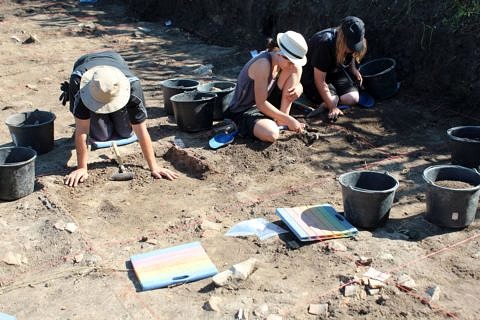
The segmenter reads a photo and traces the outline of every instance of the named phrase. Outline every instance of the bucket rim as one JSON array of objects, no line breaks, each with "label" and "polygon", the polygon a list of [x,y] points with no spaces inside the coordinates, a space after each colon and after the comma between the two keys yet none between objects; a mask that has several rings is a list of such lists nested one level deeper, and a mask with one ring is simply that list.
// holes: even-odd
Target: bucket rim
[{"label": "bucket rim", "polygon": [[[33,111],[28,111],[15,113],[8,116],[4,123],[9,127],[21,128],[36,127],[43,125],[49,124],[55,121],[56,119],[56,114],[50,111],[40,110],[37,109]],[[34,113],[32,112],[43,113],[47,113],[52,115],[52,118],[45,122],[44,122],[37,124],[32,124],[18,125],[10,123],[9,124],[9,119],[20,115],[24,115],[28,113]]]},{"label": "bucket rim", "polygon": [[0,167],[12,167],[27,164],[35,160],[37,156],[37,152],[32,148],[19,146],[14,146],[12,147],[2,147],[0,148],[0,152],[6,149],[25,149],[29,151],[33,152],[33,156],[31,158],[24,161],[7,164],[0,164]]},{"label": "bucket rim", "polygon": [[359,67],[359,71],[361,72],[361,69],[365,66],[371,63],[377,62],[383,60],[387,60],[392,62],[392,66],[378,73],[377,73],[370,75],[363,75],[362,73],[362,77],[365,78],[375,77],[383,75],[390,71],[396,67],[396,60],[392,58],[385,57],[383,58],[379,58],[368,61],[363,64]]},{"label": "bucket rim", "polygon": [[[229,92],[233,91],[236,87],[236,83],[232,81],[228,81],[224,80],[225,81],[215,81],[199,84],[197,89],[199,92],[212,93],[218,92],[222,93]],[[202,90],[202,87],[209,86],[215,86],[215,84],[231,84],[232,86],[224,89],[216,88],[220,90],[216,91],[212,92],[213,91]]]},{"label": "bucket rim", "polygon": [[338,177],[338,181],[343,187],[352,189],[353,190],[367,190],[367,189],[358,188],[350,186],[344,183],[343,178],[348,175],[356,173],[372,173],[386,175],[391,178],[395,181],[395,185],[392,187],[388,189],[382,190],[369,190],[368,191],[376,193],[390,193],[396,190],[399,186],[399,181],[387,171],[364,170],[353,170],[355,171],[350,171],[342,174]]},{"label": "bucket rim", "polygon": [[[197,90],[193,90],[193,91],[184,92],[173,95],[170,99],[173,102],[179,102],[184,103],[193,102],[191,103],[198,102],[202,102],[202,101],[206,102],[216,98],[217,96],[215,93],[211,92],[202,92]],[[206,99],[202,99],[188,100],[179,100],[180,98],[189,94],[192,94],[192,92],[200,93],[203,95],[208,95],[204,98],[208,98]]]},{"label": "bucket rim", "polygon": [[480,126],[456,126],[458,127],[454,127],[447,129],[447,134],[449,138],[456,141],[467,142],[467,141],[471,143],[478,144],[476,143],[480,144],[480,140],[476,140],[465,138],[460,137],[453,135],[453,132],[456,131],[463,129],[476,129],[480,130]]},{"label": "bucket rim", "polygon": [[447,165],[435,165],[427,167],[423,172],[422,175],[423,178],[426,183],[433,186],[437,188],[448,190],[457,191],[472,191],[479,190],[480,188],[480,182],[477,186],[473,186],[470,188],[457,188],[445,187],[435,184],[435,181],[433,181],[429,178],[426,175],[426,173],[435,169],[447,169],[445,168],[457,169],[470,172],[480,177],[480,173],[474,168],[470,168],[457,165],[445,164]]},{"label": "bucket rim", "polygon": [[[178,78],[173,78],[167,79],[160,81],[160,85],[163,87],[174,89],[186,89],[191,88],[193,89],[197,87],[201,83],[197,80],[192,78],[186,78],[176,77]],[[188,86],[167,86],[164,84],[168,81],[178,81],[180,80],[184,80],[189,81],[196,82],[196,85]]]}]

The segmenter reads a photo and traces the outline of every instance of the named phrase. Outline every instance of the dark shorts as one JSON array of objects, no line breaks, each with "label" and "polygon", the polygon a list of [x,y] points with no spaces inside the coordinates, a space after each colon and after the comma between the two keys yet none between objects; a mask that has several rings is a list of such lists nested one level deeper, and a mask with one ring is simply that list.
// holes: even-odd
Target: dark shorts
[{"label": "dark shorts", "polygon": [[123,108],[115,112],[108,114],[97,114],[91,111],[90,124],[90,131],[89,133],[92,139],[96,141],[105,141],[130,137],[133,134],[133,130],[129,120],[129,116],[126,108]]},{"label": "dark shorts", "polygon": [[[247,137],[254,138],[254,127],[257,121],[263,119],[272,119],[265,115],[254,105],[243,112],[237,113],[233,113],[226,110],[225,117],[230,119],[234,121],[238,128],[240,137]],[[278,108],[280,107],[282,93],[280,89],[276,86],[270,94],[267,100],[273,105]]]},{"label": "dark shorts", "polygon": [[[328,85],[331,94],[341,97],[342,95],[358,90],[353,82],[345,73],[345,72],[340,70],[340,71],[333,73],[327,74],[326,81]],[[319,104],[323,101],[318,91],[314,85],[312,86],[305,86],[304,91],[305,95],[313,102]]]}]

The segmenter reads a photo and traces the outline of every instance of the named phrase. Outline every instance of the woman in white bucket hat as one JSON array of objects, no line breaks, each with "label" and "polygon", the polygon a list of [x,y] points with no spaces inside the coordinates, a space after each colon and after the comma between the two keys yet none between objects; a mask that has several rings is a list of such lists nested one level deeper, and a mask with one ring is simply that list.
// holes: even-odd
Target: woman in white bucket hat
[{"label": "woman in white bucket hat", "polygon": [[287,125],[289,130],[298,132],[304,128],[304,124],[289,115],[292,102],[300,96],[303,90],[300,81],[302,66],[306,64],[307,43],[302,35],[293,31],[278,34],[275,43],[271,38],[266,50],[253,57],[243,68],[238,76],[236,88],[232,95],[231,100],[226,111],[226,117],[231,119],[237,124],[241,137],[254,137],[267,142],[274,142],[279,136],[279,125]]},{"label": "woman in white bucket hat", "polygon": [[75,119],[75,144],[77,156],[77,168],[65,177],[64,184],[74,187],[88,178],[87,164],[88,158],[87,136],[96,141],[108,141],[113,139],[126,138],[130,137],[134,132],[138,139],[144,156],[154,178],[164,178],[172,180],[178,177],[178,173],[167,169],[158,167],[155,158],[151,139],[146,126],[146,120],[147,116],[143,92],[139,80],[128,67],[121,55],[113,51],[105,51],[82,55],[74,64],[73,71],[70,78],[70,82],[64,82],[61,86],[62,94],[60,98],[63,104],[70,100],[70,109]]}]

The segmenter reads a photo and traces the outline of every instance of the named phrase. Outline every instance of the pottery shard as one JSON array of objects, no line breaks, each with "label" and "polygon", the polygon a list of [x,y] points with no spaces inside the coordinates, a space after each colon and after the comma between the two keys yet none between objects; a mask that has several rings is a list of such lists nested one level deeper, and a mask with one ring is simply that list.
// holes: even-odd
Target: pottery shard
[{"label": "pottery shard", "polygon": [[250,274],[254,271],[257,260],[254,258],[250,258],[250,259],[234,265],[231,269],[233,273],[233,277],[237,279],[246,280]]},{"label": "pottery shard", "polygon": [[22,258],[20,254],[16,254],[11,252],[7,252],[3,258],[3,260],[2,261],[9,265],[21,265],[22,261]]},{"label": "pottery shard", "polygon": [[355,296],[357,292],[357,285],[349,285],[344,287],[344,296],[347,297],[351,296]]},{"label": "pottery shard", "polygon": [[66,224],[63,220],[61,220],[57,221],[54,225],[54,228],[61,231],[65,230]]},{"label": "pottery shard", "polygon": [[403,274],[399,276],[397,280],[398,285],[399,285],[407,289],[413,290],[416,288],[416,284],[414,280],[408,275],[407,274]]},{"label": "pottery shard", "polygon": [[349,297],[354,296],[357,294],[357,290],[358,286],[356,285],[351,285],[343,288],[343,294],[345,297]]},{"label": "pottery shard", "polygon": [[369,278],[368,283],[369,288],[376,289],[383,288],[385,285],[385,283],[381,281]]},{"label": "pottery shard", "polygon": [[439,286],[435,286],[427,288],[426,292],[428,296],[428,300],[431,302],[438,301],[440,297],[440,293],[441,291]]},{"label": "pottery shard", "polygon": [[221,311],[221,298],[216,296],[212,296],[208,301],[205,306],[206,309],[210,311],[214,311],[218,312]]},{"label": "pottery shard", "polygon": [[315,315],[327,316],[328,314],[328,304],[310,304],[308,309],[308,313]]},{"label": "pottery shard", "polygon": [[65,230],[66,230],[70,233],[74,233],[78,228],[76,224],[74,223],[67,223],[65,226]]},{"label": "pottery shard", "polygon": [[232,276],[233,272],[229,269],[215,275],[212,279],[215,284],[216,285],[222,287],[228,284]]},{"label": "pottery shard", "polygon": [[202,230],[210,230],[221,231],[222,227],[222,225],[218,223],[213,222],[206,220],[204,220],[201,225]]}]

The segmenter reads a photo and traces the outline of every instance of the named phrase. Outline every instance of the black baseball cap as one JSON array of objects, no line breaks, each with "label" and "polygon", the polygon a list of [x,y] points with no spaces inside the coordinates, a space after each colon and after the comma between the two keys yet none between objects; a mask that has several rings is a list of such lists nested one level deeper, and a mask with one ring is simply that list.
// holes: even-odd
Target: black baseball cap
[{"label": "black baseball cap", "polygon": [[343,19],[341,23],[341,27],[345,37],[348,48],[354,51],[354,52],[358,52],[362,50],[364,46],[364,39],[365,31],[364,22],[360,18],[353,16],[348,16]]}]

